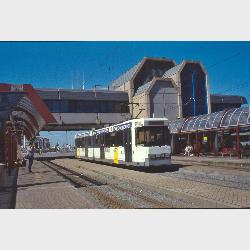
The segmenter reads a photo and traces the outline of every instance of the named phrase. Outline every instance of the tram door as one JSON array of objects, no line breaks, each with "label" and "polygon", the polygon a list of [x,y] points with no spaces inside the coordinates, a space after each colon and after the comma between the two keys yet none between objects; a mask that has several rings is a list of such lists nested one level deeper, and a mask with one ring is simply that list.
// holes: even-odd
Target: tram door
[{"label": "tram door", "polygon": [[124,137],[124,141],[125,157],[125,161],[128,162],[132,162],[132,146],[131,133],[131,129],[125,129],[124,132],[123,136],[124,135],[123,139]]},{"label": "tram door", "polygon": [[100,159],[105,159],[104,147],[105,143],[105,141],[104,143],[105,138],[104,134],[100,134]]}]

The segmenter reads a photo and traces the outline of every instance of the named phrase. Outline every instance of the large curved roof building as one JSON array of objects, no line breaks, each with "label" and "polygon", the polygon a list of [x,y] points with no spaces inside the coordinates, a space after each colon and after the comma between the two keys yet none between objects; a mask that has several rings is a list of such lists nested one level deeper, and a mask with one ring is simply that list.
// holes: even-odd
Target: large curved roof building
[{"label": "large curved roof building", "polygon": [[210,92],[210,86],[207,72],[202,63],[198,61],[184,60],[180,64],[176,65],[175,61],[171,59],[161,58],[148,58],[146,57],[112,82],[110,87],[114,90],[124,91],[128,92],[130,111],[133,118],[150,117],[166,117],[170,120],[174,120],[177,118],[184,118],[192,116],[202,115],[230,108],[238,108],[242,105],[247,103],[246,98],[242,96],[222,95],[216,94],[212,95]]}]

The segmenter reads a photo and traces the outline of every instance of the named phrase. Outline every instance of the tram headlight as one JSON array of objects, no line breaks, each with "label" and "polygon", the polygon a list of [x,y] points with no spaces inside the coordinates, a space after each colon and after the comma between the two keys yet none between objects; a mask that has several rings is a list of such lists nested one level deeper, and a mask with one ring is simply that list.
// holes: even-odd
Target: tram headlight
[{"label": "tram headlight", "polygon": [[154,154],[149,154],[149,159],[155,159],[156,157],[156,155]]},{"label": "tram headlight", "polygon": [[170,158],[171,157],[171,153],[165,153],[165,158]]},{"label": "tram headlight", "polygon": [[150,154],[148,155],[149,159],[163,159],[171,157],[170,156],[170,154],[166,153],[163,153],[159,154],[155,155],[157,154]]}]

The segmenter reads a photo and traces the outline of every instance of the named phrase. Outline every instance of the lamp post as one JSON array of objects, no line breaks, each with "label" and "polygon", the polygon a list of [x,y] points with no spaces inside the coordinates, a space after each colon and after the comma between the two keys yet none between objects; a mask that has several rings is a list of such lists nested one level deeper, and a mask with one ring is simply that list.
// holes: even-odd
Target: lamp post
[{"label": "lamp post", "polygon": [[95,97],[96,99],[96,87],[99,86],[103,86],[99,84],[95,84],[94,87]]},{"label": "lamp post", "polygon": [[[100,125],[100,120],[98,110],[97,110],[96,114],[97,112],[96,120],[96,124]],[[103,86],[99,84],[95,84],[94,86],[95,98],[95,102],[96,100],[96,87],[99,86]]]}]

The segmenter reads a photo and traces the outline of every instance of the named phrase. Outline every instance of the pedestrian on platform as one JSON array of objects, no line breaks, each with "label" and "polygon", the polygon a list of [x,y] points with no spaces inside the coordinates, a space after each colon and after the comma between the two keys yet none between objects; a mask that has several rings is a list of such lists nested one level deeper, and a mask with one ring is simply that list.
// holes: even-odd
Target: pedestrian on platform
[{"label": "pedestrian on platform", "polygon": [[33,143],[30,143],[27,150],[28,150],[27,158],[29,161],[28,165],[29,171],[30,174],[32,172],[31,168],[33,163],[35,150],[35,147]]},{"label": "pedestrian on platform", "polygon": [[192,151],[193,153],[193,147],[190,145],[188,145],[185,147],[184,156],[188,155],[186,156],[193,156]]}]

